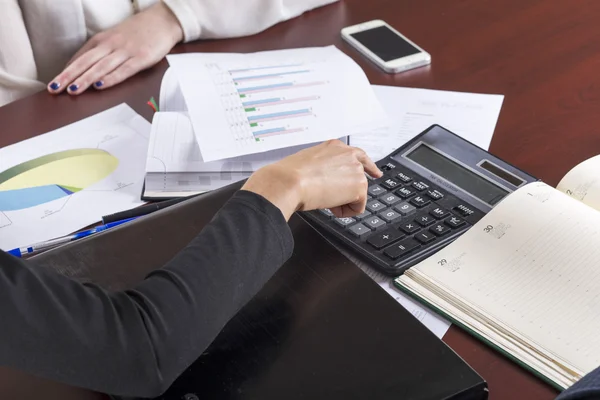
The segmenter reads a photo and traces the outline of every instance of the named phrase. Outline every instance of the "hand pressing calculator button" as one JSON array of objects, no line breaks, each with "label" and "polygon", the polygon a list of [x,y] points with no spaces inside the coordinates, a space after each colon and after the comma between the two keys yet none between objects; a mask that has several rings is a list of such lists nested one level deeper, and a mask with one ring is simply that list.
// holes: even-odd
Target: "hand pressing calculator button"
[{"label": "hand pressing calculator button", "polygon": [[[537,179],[437,125],[433,125],[398,149],[375,163],[384,175],[379,178],[368,177],[366,212],[351,218],[337,218],[327,209],[299,213],[318,229],[337,239],[350,250],[363,257],[386,274],[397,277],[413,266],[445,247],[485,216],[497,204],[516,189]],[[503,171],[511,176],[510,182],[505,179],[507,175],[498,175],[497,171]]]}]

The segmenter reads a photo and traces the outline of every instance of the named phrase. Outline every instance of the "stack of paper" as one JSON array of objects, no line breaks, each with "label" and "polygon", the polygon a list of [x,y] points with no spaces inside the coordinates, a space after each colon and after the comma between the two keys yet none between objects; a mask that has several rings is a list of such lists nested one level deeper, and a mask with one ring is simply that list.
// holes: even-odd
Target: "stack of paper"
[{"label": "stack of paper", "polygon": [[187,54],[168,56],[170,68],[165,75],[161,89],[160,110],[154,117],[148,157],[144,197],[148,199],[175,197],[213,190],[247,177],[257,169],[319,142],[353,134],[373,131],[387,126],[389,122],[364,73],[357,64],[335,47],[330,47],[273,51],[250,54]]}]

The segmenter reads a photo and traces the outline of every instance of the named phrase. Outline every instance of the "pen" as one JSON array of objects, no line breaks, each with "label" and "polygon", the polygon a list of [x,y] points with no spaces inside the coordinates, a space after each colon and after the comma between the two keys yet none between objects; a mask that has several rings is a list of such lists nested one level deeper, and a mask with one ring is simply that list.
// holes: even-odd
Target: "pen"
[{"label": "pen", "polygon": [[105,216],[102,217],[102,222],[105,224],[113,222],[130,218],[143,216],[159,210],[184,201],[190,198],[195,197],[195,196],[190,196],[172,199],[142,206],[132,209]]},{"label": "pen", "polygon": [[18,257],[28,256],[37,253],[41,251],[50,249],[66,243],[86,237],[91,235],[117,226],[136,219],[137,218],[128,218],[130,219],[121,220],[98,226],[88,230],[42,242],[25,247],[9,250],[8,253]]}]

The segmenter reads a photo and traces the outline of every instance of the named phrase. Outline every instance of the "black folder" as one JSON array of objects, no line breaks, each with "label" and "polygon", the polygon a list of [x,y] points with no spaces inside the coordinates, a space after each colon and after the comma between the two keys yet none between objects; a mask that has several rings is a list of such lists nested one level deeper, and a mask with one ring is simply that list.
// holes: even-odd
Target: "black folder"
[{"label": "black folder", "polygon": [[[249,399],[266,400],[367,399],[421,400],[462,399],[487,399],[487,386],[484,380],[444,343],[437,338],[366,275],[333,247],[299,216],[295,215],[290,221],[295,241],[294,255],[266,285],[228,324],[212,344],[159,400]],[[113,290],[125,289],[142,280],[149,271],[159,268],[195,236],[240,185],[237,184],[197,197],[139,219],[128,224],[40,255],[31,261],[39,266],[53,269],[79,280],[91,281]]]}]

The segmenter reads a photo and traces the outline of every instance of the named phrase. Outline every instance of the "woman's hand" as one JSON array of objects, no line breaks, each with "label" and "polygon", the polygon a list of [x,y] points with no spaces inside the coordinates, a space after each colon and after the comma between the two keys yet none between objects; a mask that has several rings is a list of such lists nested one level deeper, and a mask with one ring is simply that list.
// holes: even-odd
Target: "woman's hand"
[{"label": "woman's hand", "polygon": [[74,56],[68,64],[65,70],[48,85],[48,90],[52,93],[59,93],[65,90],[74,95],[80,94],[92,85],[97,89],[104,89],[114,86],[144,69],[151,67],[162,59],[183,37],[183,32],[178,21],[166,5],[161,2],[140,13],[133,16],[115,27],[100,33],[91,38]]},{"label": "woman's hand", "polygon": [[262,168],[250,177],[242,189],[260,194],[279,208],[287,221],[295,211],[301,211],[328,208],[338,217],[354,216],[363,212],[366,204],[368,183],[365,173],[376,178],[382,177],[382,173],[363,150],[345,145],[340,140],[332,140],[308,149],[303,150],[278,162]]}]

